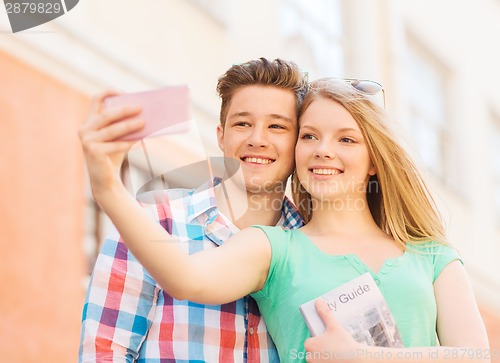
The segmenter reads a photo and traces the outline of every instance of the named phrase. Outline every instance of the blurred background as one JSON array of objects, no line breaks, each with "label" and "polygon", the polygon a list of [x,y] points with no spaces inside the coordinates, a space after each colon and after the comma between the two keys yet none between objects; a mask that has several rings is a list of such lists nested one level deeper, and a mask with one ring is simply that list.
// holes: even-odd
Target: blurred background
[{"label": "blurred background", "polygon": [[490,0],[90,0],[82,0],[72,11],[54,21],[13,35],[3,8],[0,12],[0,241],[0,351],[2,362],[73,362],[77,360],[82,306],[89,275],[109,224],[92,200],[77,132],[86,115],[91,97],[108,88],[131,92],[184,82],[190,85],[196,136],[175,136],[169,142],[145,141],[151,161],[150,171],[139,148],[129,157],[134,172],[129,184],[135,189],[144,180],[173,168],[219,154],[214,130],[218,122],[219,102],[215,89],[217,79],[231,65],[259,57],[292,59],[309,74],[310,79],[327,76],[374,79],[385,86],[387,108],[407,136],[407,144],[429,179],[447,223],[450,240],[459,248],[473,285],[488,331],[493,353],[500,356],[500,168],[500,0]]}]

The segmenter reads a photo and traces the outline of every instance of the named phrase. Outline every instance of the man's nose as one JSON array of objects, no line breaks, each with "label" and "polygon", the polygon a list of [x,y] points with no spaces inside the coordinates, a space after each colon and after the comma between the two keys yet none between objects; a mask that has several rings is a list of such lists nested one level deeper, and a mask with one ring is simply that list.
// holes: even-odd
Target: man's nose
[{"label": "man's nose", "polygon": [[249,146],[254,147],[267,147],[269,142],[267,138],[266,129],[263,127],[255,126],[257,127],[253,127],[247,141]]}]

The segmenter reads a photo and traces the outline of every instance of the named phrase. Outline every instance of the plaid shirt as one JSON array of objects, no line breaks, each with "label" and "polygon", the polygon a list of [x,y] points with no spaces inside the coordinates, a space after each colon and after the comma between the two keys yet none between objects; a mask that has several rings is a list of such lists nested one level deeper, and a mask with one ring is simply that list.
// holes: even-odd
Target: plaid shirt
[{"label": "plaid shirt", "polygon": [[[95,265],[88,289],[83,311],[79,362],[125,362],[156,363],[179,362],[237,362],[278,362],[278,356],[254,300],[248,296],[231,303],[222,305],[204,305],[174,299],[164,292],[150,275],[133,256],[115,231],[114,235],[105,241]],[[235,232],[237,228],[218,212],[213,189],[207,184],[195,190],[177,189],[163,191],[160,198],[156,193],[147,210],[165,228],[172,233],[189,239],[188,243],[182,244],[189,253],[216,247]],[[304,222],[290,201],[285,198],[280,223],[288,228],[299,228]]]}]

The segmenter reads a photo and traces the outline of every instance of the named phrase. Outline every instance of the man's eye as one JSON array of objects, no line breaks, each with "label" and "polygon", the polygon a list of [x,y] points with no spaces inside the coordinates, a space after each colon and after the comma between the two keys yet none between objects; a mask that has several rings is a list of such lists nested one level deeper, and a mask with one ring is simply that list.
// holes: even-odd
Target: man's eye
[{"label": "man's eye", "polygon": [[277,129],[284,129],[286,128],[282,125],[278,124],[273,124],[269,126],[270,128]]},{"label": "man's eye", "polygon": [[240,122],[236,122],[235,121],[234,126],[250,126],[250,124],[248,122],[244,121],[238,121]]}]

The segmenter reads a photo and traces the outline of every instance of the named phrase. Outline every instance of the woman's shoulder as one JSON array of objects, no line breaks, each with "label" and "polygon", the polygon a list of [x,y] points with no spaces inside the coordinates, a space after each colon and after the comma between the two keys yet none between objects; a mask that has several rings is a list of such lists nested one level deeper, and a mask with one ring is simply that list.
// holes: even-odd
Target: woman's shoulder
[{"label": "woman's shoulder", "polygon": [[427,241],[425,242],[407,242],[406,245],[407,251],[416,253],[434,255],[454,253],[458,254],[457,250],[452,244],[435,241]]},{"label": "woman's shoulder", "polygon": [[264,233],[269,234],[285,236],[285,235],[290,237],[292,236],[296,237],[301,236],[301,233],[299,233],[299,229],[293,228],[287,228],[283,226],[276,226],[256,225],[252,225],[252,226],[248,228],[252,229],[257,228],[262,230]]},{"label": "woman's shoulder", "polygon": [[266,235],[271,236],[282,236],[286,235],[290,233],[290,229],[287,229],[282,226],[274,226],[258,225],[254,225],[249,228],[251,229],[259,229],[263,231]]},{"label": "woman's shoulder", "polygon": [[407,244],[407,249],[411,254],[417,258],[422,258],[427,260],[434,268],[436,278],[443,269],[451,262],[457,260],[463,263],[458,250],[454,246],[449,244],[432,241],[418,244],[412,243],[411,245]]}]

